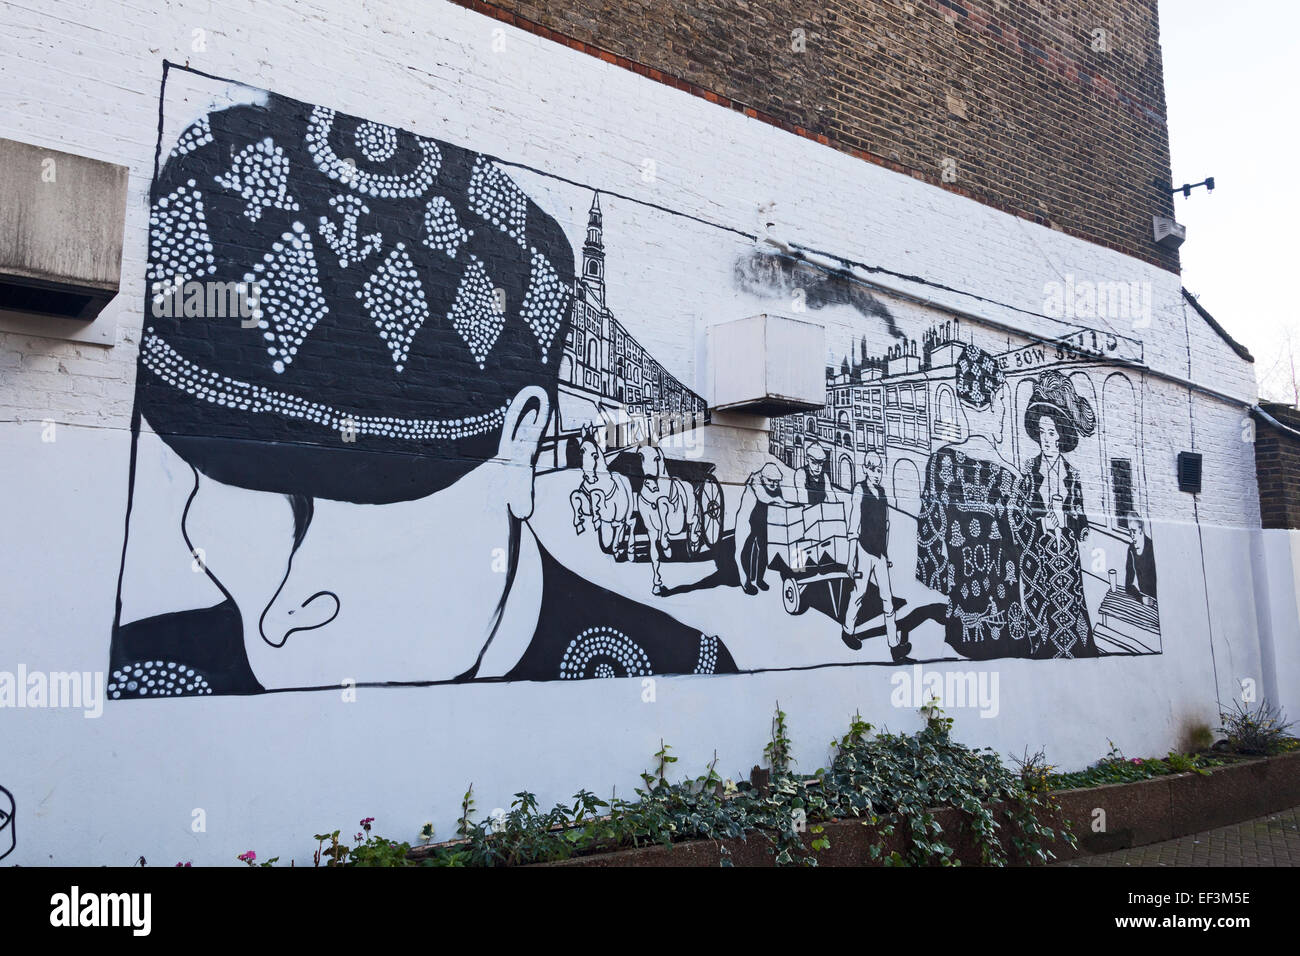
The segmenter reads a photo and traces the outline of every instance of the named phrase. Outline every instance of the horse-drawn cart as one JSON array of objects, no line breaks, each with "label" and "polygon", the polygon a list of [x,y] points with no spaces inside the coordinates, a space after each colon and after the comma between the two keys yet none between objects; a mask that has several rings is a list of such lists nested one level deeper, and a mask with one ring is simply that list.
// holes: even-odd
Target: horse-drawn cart
[{"label": "horse-drawn cart", "polygon": [[[675,556],[683,558],[714,556],[723,530],[725,501],[722,487],[713,473],[715,465],[710,462],[667,458],[660,454],[664,475],[647,479],[644,466],[645,457],[640,449],[633,448],[619,452],[608,464],[609,472],[625,476],[630,482],[634,498],[641,502],[654,497],[646,483],[650,480],[663,497],[686,494],[693,500],[683,503],[688,511],[694,513],[694,520],[687,520],[682,528],[667,535]],[[651,537],[643,509],[640,505],[635,516],[629,553],[632,560],[649,560]],[[605,547],[602,541],[602,549],[612,554],[612,547]]]}]

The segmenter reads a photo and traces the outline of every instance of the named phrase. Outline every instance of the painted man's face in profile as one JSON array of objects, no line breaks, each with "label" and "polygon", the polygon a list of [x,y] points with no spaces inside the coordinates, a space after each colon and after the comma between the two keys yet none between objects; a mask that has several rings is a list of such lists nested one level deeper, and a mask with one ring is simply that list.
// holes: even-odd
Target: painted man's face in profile
[{"label": "painted man's face in profile", "polygon": [[[195,593],[177,599],[181,606],[150,610],[173,611],[214,604],[227,594],[239,610],[245,650],[254,675],[265,689],[336,686],[344,683],[446,681],[472,670],[484,648],[506,581],[504,557],[509,547],[511,517],[526,518],[532,509],[532,466],[548,405],[543,389],[529,387],[511,405],[497,455],[438,492],[410,501],[375,506],[319,499],[294,499],[282,494],[240,488],[199,475],[167,447],[153,435],[141,436],[151,450],[140,463],[158,474],[137,476],[152,488],[174,484],[176,493],[143,495],[144,500],[170,501],[170,515],[152,519],[143,511],[132,519],[164,533],[144,536],[143,549],[156,540],[168,545],[154,554],[140,553],[132,563],[142,576],[173,573],[190,593],[195,586],[184,539],[199,557],[193,564],[211,584],[206,596]],[[151,584],[127,582],[134,590]]]},{"label": "painted man's face in profile", "polygon": [[[496,546],[506,548],[508,536],[499,489],[494,489],[491,471],[474,470],[450,488],[415,501],[373,506],[317,499],[300,545],[295,548],[295,513],[288,496],[228,486],[201,475],[183,527],[188,538],[203,553],[207,576],[239,607],[244,645],[254,675],[265,688],[336,686],[345,681],[450,680],[473,666],[486,637],[481,617],[464,598],[475,593],[485,595],[490,607],[500,593],[503,575],[492,573],[490,541],[481,538],[481,528],[496,528]],[[483,552],[481,561],[472,561],[454,542],[472,540]]]}]

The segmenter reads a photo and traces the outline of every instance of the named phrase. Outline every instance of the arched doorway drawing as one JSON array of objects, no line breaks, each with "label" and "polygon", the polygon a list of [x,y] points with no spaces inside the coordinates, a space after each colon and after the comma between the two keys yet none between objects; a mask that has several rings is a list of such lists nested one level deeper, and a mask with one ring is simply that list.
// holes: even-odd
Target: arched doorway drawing
[{"label": "arched doorway drawing", "polygon": [[945,429],[955,429],[958,425],[956,401],[953,387],[947,383],[940,383],[935,390],[935,426],[941,426]]},{"label": "arched doorway drawing", "polygon": [[1075,451],[1066,456],[1079,473],[1084,495],[1085,510],[1091,511],[1105,507],[1104,492],[1108,478],[1101,433],[1102,411],[1091,376],[1086,371],[1073,371],[1069,376],[1077,394],[1088,401],[1097,419],[1097,429],[1093,436],[1079,438],[1078,446]]},{"label": "arched doorway drawing", "polygon": [[1127,528],[1127,511],[1134,510],[1143,513],[1145,509],[1145,495],[1141,483],[1141,466],[1136,396],[1132,383],[1126,374],[1115,372],[1107,377],[1102,389],[1104,462],[1106,474],[1107,505],[1111,527],[1118,530]]},{"label": "arched doorway drawing", "polygon": [[852,460],[850,456],[846,454],[840,456],[838,464],[838,478],[837,485],[844,489],[852,489],[854,485],[854,468]]},{"label": "arched doorway drawing", "polygon": [[919,469],[911,459],[901,458],[895,462],[892,475],[893,505],[910,513],[918,513],[921,494],[921,481]]}]

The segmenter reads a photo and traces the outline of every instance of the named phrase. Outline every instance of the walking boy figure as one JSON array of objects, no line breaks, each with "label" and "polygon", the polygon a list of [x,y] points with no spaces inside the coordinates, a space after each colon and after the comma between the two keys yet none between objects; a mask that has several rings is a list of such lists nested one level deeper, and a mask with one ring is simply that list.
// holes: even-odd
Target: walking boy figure
[{"label": "walking boy figure", "polygon": [[849,535],[851,552],[849,563],[852,591],[846,607],[842,633],[842,641],[853,650],[861,650],[862,642],[857,635],[857,620],[865,600],[870,582],[874,576],[882,603],[886,632],[892,659],[896,662],[904,662],[911,650],[910,642],[900,641],[897,630],[887,554],[889,521],[888,517],[889,503],[882,485],[883,461],[879,453],[868,450],[863,457],[864,479],[855,486],[849,513]]}]

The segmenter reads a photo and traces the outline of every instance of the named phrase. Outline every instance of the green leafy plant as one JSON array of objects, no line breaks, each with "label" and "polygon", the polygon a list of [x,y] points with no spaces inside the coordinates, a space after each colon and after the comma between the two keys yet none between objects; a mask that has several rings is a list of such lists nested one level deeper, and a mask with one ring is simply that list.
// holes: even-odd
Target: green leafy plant
[{"label": "green leafy plant", "polygon": [[[339,841],[340,830],[335,830],[330,833],[313,835],[318,842],[318,847],[313,856],[314,866],[318,867],[323,864],[328,867],[345,865],[349,854],[349,848]],[[325,841],[330,841],[330,847],[326,850]]]},{"label": "green leafy plant", "polygon": [[862,720],[860,712],[856,712],[851,720],[849,730],[840,738],[831,742],[832,756],[836,753],[847,748],[859,745],[864,742],[873,728],[871,724]]},{"label": "green leafy plant", "polygon": [[340,830],[324,834],[317,834],[313,837],[318,841],[318,847],[313,856],[313,864],[318,867],[323,864],[328,867],[388,867],[412,865],[408,859],[411,847],[408,842],[397,842],[371,833],[374,817],[366,817],[359,822],[363,832],[356,833],[353,847],[339,840]]},{"label": "green leafy plant", "polygon": [[793,763],[791,755],[792,748],[786,721],[786,714],[780,708],[778,701],[772,723],[771,739],[764,749],[764,755],[774,776],[788,773]]},{"label": "green leafy plant", "polygon": [[[952,721],[932,702],[922,711],[926,726],[916,734],[877,733],[855,713],[846,733],[832,743],[831,765],[812,774],[795,774],[787,715],[777,705],[765,754],[772,771],[764,787],[720,778],[716,754],[699,777],[671,780],[672,747],[661,740],[652,769],[642,774],[643,787],[628,801],[611,794],[608,802],[585,790],[545,811],[531,792],[517,792],[509,810],[475,823],[472,784],[463,796],[456,841],[419,848],[419,866],[510,866],[567,859],[575,855],[689,840],[717,840],[722,866],[733,865],[726,841],[760,839],[777,865],[817,865],[817,854],[831,847],[825,824],[834,819],[856,818],[877,828],[871,855],[889,865],[957,865],[956,852],[934,811],[945,806],[959,811],[961,830],[977,844],[983,864],[1001,865],[1014,861],[1043,862],[1052,858],[1050,846],[1059,841],[1075,845],[1067,826],[1055,829],[1043,821],[1055,812],[1050,793],[1036,785],[1050,769],[1034,755],[1031,774],[1008,769],[991,750],[972,750],[951,740]],[[317,835],[316,864],[330,866],[413,866],[409,844],[371,835],[372,818],[365,818],[352,846],[339,842],[339,831]],[[1124,759],[1112,745],[1112,759]]]},{"label": "green leafy plant", "polygon": [[1210,771],[1201,765],[1196,756],[1174,751],[1170,751],[1164,759],[1164,763],[1169,767],[1171,772],[1176,773],[1193,772],[1202,775],[1208,775]]},{"label": "green leafy plant", "polygon": [[461,814],[458,820],[457,834],[462,837],[468,836],[471,826],[470,821],[473,813],[474,801],[472,797],[473,789],[473,785],[471,782],[468,788],[462,799],[461,810]]},{"label": "green leafy plant", "polygon": [[641,777],[647,788],[651,789],[667,785],[667,770],[670,764],[677,762],[678,758],[670,755],[671,745],[666,745],[661,738],[661,748],[654,755],[658,764],[654,773],[642,773]]},{"label": "green leafy plant", "polygon": [[1113,741],[1109,741],[1110,747],[1108,755],[1084,770],[1067,773],[1050,773],[1045,777],[1048,790],[1077,789],[1112,784],[1135,782],[1176,773],[1194,772],[1200,774],[1208,774],[1209,768],[1222,765],[1225,761],[1217,757],[1201,754],[1185,754],[1172,751],[1163,758],[1127,758]]},{"label": "green leafy plant", "polygon": [[[544,813],[531,793],[518,793],[510,811],[497,826],[471,824],[464,841],[431,848],[430,864],[497,866],[565,859],[575,854],[696,839],[762,839],[778,865],[816,865],[818,853],[831,847],[824,823],[840,817],[858,817],[879,827],[880,839],[872,854],[892,865],[954,865],[955,852],[932,810],[943,805],[958,809],[988,865],[1002,865],[1013,859],[1043,861],[1052,858],[1048,847],[1057,840],[1073,843],[1073,837],[1039,822],[1051,808],[1050,797],[1029,791],[992,751],[974,751],[950,740],[952,720],[932,705],[925,728],[916,735],[877,734],[856,713],[847,732],[835,742],[831,767],[810,775],[793,775],[788,719],[778,705],[766,754],[773,771],[766,789],[719,779],[716,754],[703,775],[677,782],[670,780],[671,747],[661,741],[653,769],[641,775],[646,788],[635,791],[636,800],[601,800],[586,791]],[[901,848],[884,855],[885,840],[897,836]],[[731,865],[730,855],[720,841],[722,866]]]},{"label": "green leafy plant", "polygon": [[880,841],[869,852],[889,865],[955,865],[959,862],[932,810],[941,806],[959,809],[965,828],[979,849],[982,864],[1000,866],[1014,860],[1045,862],[1053,857],[1049,846],[1059,840],[1073,846],[1075,840],[1066,827],[1058,830],[1040,821],[1053,810],[1049,797],[1026,789],[1018,775],[1004,766],[994,751],[968,748],[951,740],[952,721],[932,702],[921,710],[927,725],[915,735],[878,734],[873,737],[847,735],[824,779],[823,790],[827,805],[839,816],[856,816],[879,826],[883,836],[898,836],[903,847],[885,853]]}]

